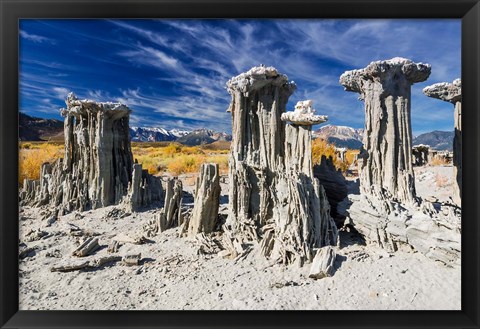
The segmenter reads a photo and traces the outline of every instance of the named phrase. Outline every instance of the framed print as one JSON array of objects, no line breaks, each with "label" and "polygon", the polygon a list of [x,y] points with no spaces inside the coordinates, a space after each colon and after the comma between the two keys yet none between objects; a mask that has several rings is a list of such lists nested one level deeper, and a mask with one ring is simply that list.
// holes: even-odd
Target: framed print
[{"label": "framed print", "polygon": [[235,327],[243,328],[422,327],[478,328],[478,238],[479,14],[479,1],[260,1],[2,1],[1,6],[1,193],[1,328],[52,327],[112,328]]}]

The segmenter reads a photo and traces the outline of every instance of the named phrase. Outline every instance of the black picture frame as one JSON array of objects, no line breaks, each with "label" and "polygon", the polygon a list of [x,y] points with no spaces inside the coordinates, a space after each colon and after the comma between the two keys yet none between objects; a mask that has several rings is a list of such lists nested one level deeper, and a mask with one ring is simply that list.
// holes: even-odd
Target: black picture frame
[{"label": "black picture frame", "polygon": [[[478,0],[290,0],[235,1],[231,0],[124,0],[62,0],[0,0],[1,29],[0,56],[1,87],[0,92],[0,236],[0,324],[1,328],[180,328],[188,327],[207,328],[381,328],[479,328],[479,196],[480,150],[479,146],[480,112],[480,5]],[[462,311],[456,311],[103,311],[18,311],[18,130],[18,22],[19,18],[462,18],[462,104],[463,164],[462,239]]]}]

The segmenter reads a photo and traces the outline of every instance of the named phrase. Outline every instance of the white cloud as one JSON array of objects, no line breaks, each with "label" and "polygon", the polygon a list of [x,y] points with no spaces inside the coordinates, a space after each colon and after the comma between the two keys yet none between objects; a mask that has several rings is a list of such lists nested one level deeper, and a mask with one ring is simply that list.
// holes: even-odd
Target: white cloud
[{"label": "white cloud", "polygon": [[62,87],[55,87],[51,89],[56,93],[56,98],[60,99],[65,100],[67,96],[70,91],[66,88]]}]

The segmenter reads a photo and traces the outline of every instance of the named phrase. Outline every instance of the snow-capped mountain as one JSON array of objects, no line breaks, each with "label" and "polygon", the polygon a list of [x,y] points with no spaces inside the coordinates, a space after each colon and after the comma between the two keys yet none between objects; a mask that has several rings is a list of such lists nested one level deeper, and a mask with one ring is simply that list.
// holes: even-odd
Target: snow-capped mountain
[{"label": "snow-capped mountain", "polygon": [[135,142],[145,142],[168,141],[174,141],[183,136],[188,134],[190,131],[186,131],[177,129],[167,130],[163,128],[157,127],[130,127],[130,132],[131,140]]},{"label": "snow-capped mountain", "polygon": [[130,127],[131,142],[145,142],[168,141],[176,141],[183,144],[192,146],[196,145],[207,144],[220,140],[229,141],[231,140],[231,135],[225,132],[218,132],[207,129],[198,129],[191,131],[176,129],[168,130],[158,127]]},{"label": "snow-capped mountain", "polygon": [[179,138],[186,135],[190,133],[190,131],[175,129],[173,129],[169,131],[170,134],[177,137],[178,138]]},{"label": "snow-capped mountain", "polygon": [[363,137],[364,129],[356,129],[351,127],[345,126],[338,126],[329,124],[324,126],[313,132],[313,138],[319,138],[326,139],[330,143],[334,144],[338,147],[346,147],[352,149],[360,149],[362,145],[362,141]]},{"label": "snow-capped mountain", "polygon": [[216,141],[231,141],[232,137],[231,135],[225,132],[216,132],[212,130],[206,129],[196,129],[188,134],[181,137],[176,141],[186,145],[195,146],[193,145],[209,144]]}]

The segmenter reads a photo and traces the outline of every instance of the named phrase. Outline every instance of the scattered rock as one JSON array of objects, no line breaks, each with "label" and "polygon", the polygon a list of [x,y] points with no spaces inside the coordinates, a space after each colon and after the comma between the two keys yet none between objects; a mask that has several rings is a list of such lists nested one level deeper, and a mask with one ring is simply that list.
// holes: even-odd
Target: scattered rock
[{"label": "scattered rock", "polygon": [[79,247],[72,252],[72,255],[75,256],[80,257],[84,257],[92,253],[99,248],[98,239],[99,238],[89,237],[82,243],[81,243]]},{"label": "scattered rock", "polygon": [[331,246],[325,246],[327,247],[320,248],[314,258],[309,273],[309,277],[315,279],[321,279],[325,277],[329,277],[332,276],[335,270],[335,266],[336,254],[334,248]]},{"label": "scattered rock", "polygon": [[40,229],[30,229],[25,236],[25,240],[28,242],[30,242],[37,241],[41,239],[47,238],[51,235],[49,233]]},{"label": "scattered rock", "polygon": [[112,240],[110,244],[108,245],[107,252],[112,253],[116,253],[120,247],[120,242],[116,240]]},{"label": "scattered rock", "polygon": [[31,257],[35,254],[35,250],[37,250],[37,247],[27,247],[23,249],[19,252],[19,258],[22,259],[26,258],[27,257]]},{"label": "scattered rock", "polygon": [[194,236],[200,232],[207,233],[211,233],[215,228],[218,216],[220,190],[219,175],[219,168],[218,164],[212,163],[202,164],[199,175],[197,179],[195,191],[195,203],[191,217],[189,218],[188,229],[188,236]]},{"label": "scattered rock", "polygon": [[123,233],[119,233],[115,237],[114,236],[112,240],[120,243],[129,243],[139,245],[146,243],[149,240],[142,235],[130,236]]},{"label": "scattered rock", "polygon": [[130,266],[139,265],[139,263],[141,259],[141,255],[140,253],[138,254],[126,255],[122,257],[122,261],[125,265]]}]

